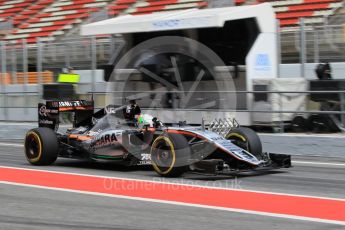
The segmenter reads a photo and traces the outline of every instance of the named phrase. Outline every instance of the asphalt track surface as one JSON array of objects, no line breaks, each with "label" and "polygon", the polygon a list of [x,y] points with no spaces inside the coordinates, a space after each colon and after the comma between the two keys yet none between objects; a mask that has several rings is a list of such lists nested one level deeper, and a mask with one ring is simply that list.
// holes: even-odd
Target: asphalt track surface
[{"label": "asphalt track surface", "polygon": [[[190,206],[186,206],[171,204],[93,195],[64,191],[50,190],[34,187],[26,187],[10,184],[0,183],[0,229],[246,229],[298,229],[305,230],[345,229],[344,225],[286,218],[275,217]],[[101,164],[71,160],[59,159],[54,165],[46,167],[35,167],[28,164],[23,153],[23,148],[19,142],[6,141],[0,143],[0,166],[46,170],[52,171],[134,179],[139,179],[166,183],[171,182],[182,184],[260,191],[332,198],[345,199],[345,158],[329,158],[297,156],[293,158],[294,164],[293,168],[254,174],[246,173],[240,175],[222,176],[213,177],[195,174],[185,174],[183,178],[171,179],[163,179],[159,177],[148,167],[125,168],[111,163]],[[345,212],[345,210],[334,210],[334,212]]]}]

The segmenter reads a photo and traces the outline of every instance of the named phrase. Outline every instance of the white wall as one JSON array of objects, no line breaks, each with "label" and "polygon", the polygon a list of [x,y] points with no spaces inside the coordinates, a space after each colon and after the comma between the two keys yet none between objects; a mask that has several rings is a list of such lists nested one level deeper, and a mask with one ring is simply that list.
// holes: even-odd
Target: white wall
[{"label": "white wall", "polygon": [[[301,64],[281,64],[280,67],[280,77],[285,78],[291,78],[302,77],[301,74]],[[345,79],[345,62],[339,62],[337,63],[330,63],[332,71],[332,77],[335,79]],[[317,79],[315,72],[315,69],[318,63],[309,63],[305,65],[305,74],[307,79]]]},{"label": "white wall", "polygon": [[[80,83],[92,83],[92,79],[93,71],[91,70],[74,70],[75,73],[80,75]],[[104,82],[103,78],[104,74],[104,70],[95,70],[95,74],[96,78],[95,81],[96,83],[103,82]]]}]

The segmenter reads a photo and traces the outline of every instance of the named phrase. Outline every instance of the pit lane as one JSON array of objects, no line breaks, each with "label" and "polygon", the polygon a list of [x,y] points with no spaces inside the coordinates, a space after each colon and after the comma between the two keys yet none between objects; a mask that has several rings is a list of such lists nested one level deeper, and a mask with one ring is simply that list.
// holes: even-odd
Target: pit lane
[{"label": "pit lane", "polygon": [[[291,229],[293,225],[301,229],[342,229],[344,226],[290,219],[279,218],[216,210],[211,210],[195,207],[189,207],[114,198],[47,190],[36,188],[21,187],[7,184],[0,184],[1,210],[0,221],[2,226],[19,229],[38,229],[42,228],[57,229],[80,229],[94,228],[97,224],[102,229],[207,229],[211,227],[215,229],[223,229],[232,226],[236,229],[260,229],[264,228],[271,229]],[[169,179],[163,179],[159,177],[148,167],[125,168],[112,164],[98,164],[73,160],[58,159],[55,165],[47,167],[33,167],[26,162],[21,143],[8,140],[4,143],[0,143],[0,166],[7,166],[92,175],[127,178],[163,182],[237,189],[283,193],[343,199],[345,198],[345,179],[343,175],[345,171],[345,158],[330,158],[297,156],[293,157],[294,164],[293,168],[258,174],[254,176],[249,173],[239,175],[223,176],[214,177],[195,174],[186,174],[183,178]],[[68,219],[62,218],[69,214]],[[38,213],[43,213],[41,217]]]}]

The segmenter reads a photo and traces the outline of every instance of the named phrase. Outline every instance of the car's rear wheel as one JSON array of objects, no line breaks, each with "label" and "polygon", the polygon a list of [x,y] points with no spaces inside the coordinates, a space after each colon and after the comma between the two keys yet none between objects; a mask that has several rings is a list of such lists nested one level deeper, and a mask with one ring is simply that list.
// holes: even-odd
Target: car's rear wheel
[{"label": "car's rear wheel", "polygon": [[177,134],[169,134],[167,135],[162,135],[156,138],[151,147],[151,159],[154,170],[160,175],[166,177],[177,177],[181,175],[185,172],[189,170],[189,165],[188,161],[191,155],[190,148],[187,141],[183,135]]},{"label": "car's rear wheel", "polygon": [[41,128],[33,129],[27,132],[25,140],[25,154],[28,162],[34,165],[49,165],[55,162],[57,158],[58,154],[58,142],[57,137],[54,131],[48,128],[43,127]]},{"label": "car's rear wheel", "polygon": [[251,153],[255,156],[258,157],[262,156],[262,144],[260,139],[256,132],[249,128],[243,127],[239,127],[231,131],[226,135],[226,139],[231,140],[234,144],[247,151]]}]

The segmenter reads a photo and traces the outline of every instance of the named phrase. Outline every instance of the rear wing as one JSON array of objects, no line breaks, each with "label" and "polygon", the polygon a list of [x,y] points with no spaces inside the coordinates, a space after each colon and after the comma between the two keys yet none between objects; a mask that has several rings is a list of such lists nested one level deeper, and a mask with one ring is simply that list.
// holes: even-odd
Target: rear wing
[{"label": "rear wing", "polygon": [[92,119],[92,115],[94,114],[94,101],[76,100],[74,101],[46,101],[46,103],[38,103],[38,123],[39,127],[47,127],[52,129],[57,130],[59,126],[59,117],[60,113],[65,112],[70,112],[74,113],[73,122],[73,127],[77,127],[87,123],[91,123]]}]

